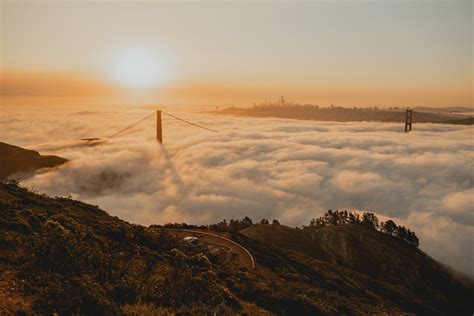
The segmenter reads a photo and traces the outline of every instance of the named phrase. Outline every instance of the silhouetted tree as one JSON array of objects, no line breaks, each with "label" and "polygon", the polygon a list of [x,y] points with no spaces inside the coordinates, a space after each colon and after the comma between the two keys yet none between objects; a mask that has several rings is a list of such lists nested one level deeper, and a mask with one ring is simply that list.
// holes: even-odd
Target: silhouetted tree
[{"label": "silhouetted tree", "polygon": [[382,223],[382,226],[381,231],[385,233],[386,234],[393,236],[396,236],[397,226],[394,222],[393,220],[387,220],[386,222]]},{"label": "silhouetted tree", "polygon": [[403,226],[398,226],[397,229],[397,237],[403,240],[409,244],[415,247],[418,247],[419,243],[419,241],[416,235],[411,231]]},{"label": "silhouetted tree", "polygon": [[418,247],[419,245],[419,240],[415,233],[407,229],[407,236],[405,240],[412,246],[414,247]]},{"label": "silhouetted tree", "polygon": [[280,225],[280,222],[276,219],[275,218],[272,222],[272,225]]},{"label": "silhouetted tree", "polygon": [[268,225],[269,223],[269,221],[267,219],[263,218],[260,222],[260,224],[263,224]]},{"label": "silhouetted tree", "polygon": [[362,219],[361,224],[365,225],[374,229],[379,227],[379,222],[377,217],[375,214],[367,212],[364,212],[362,216]]},{"label": "silhouetted tree", "polygon": [[241,222],[243,224],[244,228],[245,228],[249,227],[253,225],[253,221],[250,218],[246,216],[245,218],[244,216],[244,220],[243,218]]},{"label": "silhouetted tree", "polygon": [[229,226],[229,228],[228,226],[230,232],[237,232],[240,228],[240,224],[239,220],[231,219],[230,218]]},{"label": "silhouetted tree", "polygon": [[350,214],[349,212],[348,218],[348,222],[351,224],[358,224],[360,223],[360,219],[359,214],[355,214],[351,212]]}]

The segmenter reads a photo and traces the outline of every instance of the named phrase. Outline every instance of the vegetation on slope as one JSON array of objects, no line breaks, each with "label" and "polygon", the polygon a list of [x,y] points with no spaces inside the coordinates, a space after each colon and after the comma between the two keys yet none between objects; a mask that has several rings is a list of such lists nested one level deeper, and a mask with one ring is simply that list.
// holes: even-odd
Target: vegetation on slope
[{"label": "vegetation on slope", "polygon": [[[334,283],[341,287],[348,284],[358,284],[362,287],[366,287],[373,291],[375,296],[382,297],[384,302],[396,302],[403,300],[398,307],[404,311],[419,314],[467,314],[474,309],[473,303],[469,300],[474,294],[473,281],[467,278],[461,279],[454,276],[451,271],[425,254],[421,250],[409,245],[404,241],[364,225],[352,224],[330,226],[298,228],[292,228],[281,225],[259,225],[252,226],[240,232],[253,242],[258,241],[269,247],[281,250],[293,260],[310,265],[312,270],[328,270],[321,273],[327,277],[330,272],[336,272],[346,280],[341,283]],[[382,290],[374,285],[373,280],[377,280],[385,285]],[[362,283],[357,283],[361,275],[368,276]],[[256,256],[256,261],[262,264],[262,259]]]},{"label": "vegetation on slope", "polygon": [[227,233],[236,241],[248,248],[257,260],[257,269],[249,271],[239,266],[232,254],[225,251],[212,253],[203,244],[190,244],[163,233],[158,229],[129,224],[91,205],[65,198],[52,198],[30,192],[14,183],[0,183],[0,268],[2,275],[0,282],[0,314],[52,314],[55,309],[61,314],[124,315],[178,313],[213,313],[282,314],[315,315],[319,314],[416,313],[472,313],[472,285],[457,280],[442,267],[418,249],[401,240],[362,225],[346,225],[315,227],[308,229],[291,228],[264,220],[261,224],[253,224],[250,219],[230,221],[236,229]]},{"label": "vegetation on slope", "polygon": [[315,229],[330,226],[347,225],[351,224],[356,225],[362,225],[370,229],[377,230],[385,234],[401,240],[414,247],[418,247],[419,241],[415,233],[403,226],[399,226],[392,220],[388,220],[385,222],[379,222],[379,220],[375,214],[368,212],[364,212],[361,217],[358,213],[335,210],[337,211],[328,210],[324,215],[318,218],[313,218],[310,223],[310,225],[305,227],[307,229]]},{"label": "vegetation on slope", "polygon": [[0,302],[4,310],[0,310],[1,315],[22,311],[27,313],[52,314],[55,309],[62,314],[83,314],[92,315],[101,314],[116,315],[132,310],[138,305],[156,306],[164,310],[188,312],[199,310],[218,312],[242,308],[239,302],[223,285],[222,278],[235,269],[227,254],[212,255],[202,246],[192,246],[179,240],[151,232],[142,226],[132,225],[109,215],[96,207],[65,198],[51,198],[34,194],[11,183],[0,185],[0,259],[1,271],[10,271],[11,279],[5,281],[9,285],[2,288],[5,297],[14,298],[20,303],[16,309],[7,302]]}]

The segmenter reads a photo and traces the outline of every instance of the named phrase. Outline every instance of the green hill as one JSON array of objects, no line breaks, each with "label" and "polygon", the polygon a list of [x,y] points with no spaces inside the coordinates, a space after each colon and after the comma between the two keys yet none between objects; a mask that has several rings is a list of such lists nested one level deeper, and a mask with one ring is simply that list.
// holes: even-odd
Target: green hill
[{"label": "green hill", "polygon": [[0,305],[0,315],[33,314],[51,314],[56,310],[62,315],[74,314],[97,315],[160,315],[168,313],[248,314],[253,315],[279,314],[287,315],[350,314],[473,314],[473,287],[471,281],[459,281],[449,271],[420,251],[399,240],[360,226],[328,227],[320,229],[296,229],[278,225],[253,225],[229,236],[249,250],[257,261],[257,268],[250,271],[240,266],[234,255],[224,250],[212,253],[204,244],[191,244],[163,233],[157,227],[149,228],[130,224],[91,205],[65,198],[53,198],[32,193],[14,183],[0,183]]},{"label": "green hill", "polygon": [[16,146],[0,142],[0,180],[3,180],[15,175],[20,175],[29,174],[39,169],[46,168],[50,168],[67,162],[67,159],[56,156],[42,156],[36,151],[24,149]]}]

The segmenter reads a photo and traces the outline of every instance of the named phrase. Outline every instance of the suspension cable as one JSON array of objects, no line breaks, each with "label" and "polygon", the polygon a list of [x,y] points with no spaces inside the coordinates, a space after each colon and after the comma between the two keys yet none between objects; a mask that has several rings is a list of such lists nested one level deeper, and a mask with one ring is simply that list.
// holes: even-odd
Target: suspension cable
[{"label": "suspension cable", "polygon": [[177,120],[181,121],[199,128],[207,130],[215,133],[219,133],[218,131],[213,129],[202,126],[188,121],[163,111],[160,111],[163,113],[171,117],[172,117]]},{"label": "suspension cable", "polygon": [[146,115],[148,116],[142,118],[136,122],[117,132],[112,135],[109,136],[109,138],[111,138],[115,137],[120,134],[134,127],[145,120],[154,115],[154,112],[150,113],[152,114]]}]

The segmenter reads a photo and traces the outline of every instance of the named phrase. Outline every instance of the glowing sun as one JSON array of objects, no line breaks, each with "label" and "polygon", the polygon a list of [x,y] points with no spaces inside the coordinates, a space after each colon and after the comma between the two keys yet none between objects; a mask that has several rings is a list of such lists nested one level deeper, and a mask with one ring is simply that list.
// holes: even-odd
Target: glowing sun
[{"label": "glowing sun", "polygon": [[143,50],[130,50],[118,54],[112,62],[110,73],[111,78],[117,83],[127,88],[140,89],[150,88],[157,84],[162,78],[163,74],[157,58],[152,54]]}]

